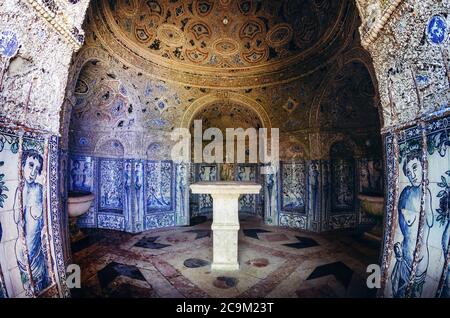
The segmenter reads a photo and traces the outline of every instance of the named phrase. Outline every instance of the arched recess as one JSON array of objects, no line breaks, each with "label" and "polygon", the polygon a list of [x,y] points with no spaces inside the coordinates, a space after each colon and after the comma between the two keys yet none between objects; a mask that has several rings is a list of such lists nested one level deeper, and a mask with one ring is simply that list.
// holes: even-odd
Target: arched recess
[{"label": "arched recess", "polygon": [[330,153],[331,155],[333,145],[338,143],[343,144],[349,149],[351,149],[353,155],[356,159],[364,155],[364,151],[361,146],[356,143],[352,138],[352,137],[346,134],[338,133],[329,138],[324,139],[322,142],[322,153],[324,158],[330,158]]},{"label": "arched recess", "polygon": [[96,63],[100,65],[108,65],[114,58],[103,50],[93,47],[83,47],[83,49],[74,56],[73,61],[68,70],[68,78],[64,100],[62,107],[61,116],[61,145],[63,149],[68,149],[69,133],[71,118],[73,109],[76,104],[75,92],[80,76],[85,68],[90,63]]},{"label": "arched recess", "polygon": [[102,136],[97,142],[94,151],[95,155],[96,154],[102,155],[110,157],[123,158],[126,150],[122,142],[115,138],[110,136]]},{"label": "arched recess", "polygon": [[180,127],[189,129],[190,126],[195,116],[199,111],[212,104],[227,101],[242,105],[249,108],[255,112],[258,116],[263,126],[263,128],[267,128],[269,131],[272,127],[271,122],[269,116],[264,108],[261,104],[254,100],[244,95],[232,92],[225,92],[219,93],[206,95],[198,99],[192,103],[184,113],[180,123]]},{"label": "arched recess", "polygon": [[320,129],[320,107],[322,102],[332,83],[340,71],[347,65],[354,62],[364,65],[371,78],[375,94],[373,102],[377,109],[380,123],[380,127],[383,127],[384,120],[382,106],[380,102],[380,98],[378,82],[376,74],[370,54],[364,48],[354,48],[341,55],[343,56],[338,57],[336,63],[332,64],[331,68],[322,81],[318,90],[319,93],[314,97],[310,113],[309,124],[312,129]]}]

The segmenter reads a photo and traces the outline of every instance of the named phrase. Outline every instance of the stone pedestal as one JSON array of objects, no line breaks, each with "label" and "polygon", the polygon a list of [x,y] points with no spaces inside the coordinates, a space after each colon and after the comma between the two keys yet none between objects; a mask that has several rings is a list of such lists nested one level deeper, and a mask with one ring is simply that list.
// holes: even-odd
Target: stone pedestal
[{"label": "stone pedestal", "polygon": [[213,237],[213,257],[212,270],[239,270],[238,255],[238,232],[240,227],[238,213],[238,202],[240,194],[258,194],[261,188],[260,184],[249,182],[201,182],[190,185],[193,194],[210,194],[213,199],[213,221],[212,225]]}]

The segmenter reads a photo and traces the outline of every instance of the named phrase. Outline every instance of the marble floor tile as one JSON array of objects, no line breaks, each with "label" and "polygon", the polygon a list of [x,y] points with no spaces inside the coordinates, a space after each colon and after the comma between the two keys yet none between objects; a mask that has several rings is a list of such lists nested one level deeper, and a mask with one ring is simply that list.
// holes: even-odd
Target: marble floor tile
[{"label": "marble floor tile", "polygon": [[330,233],[320,234],[262,225],[258,220],[249,218],[242,222],[239,234],[239,256],[240,269],[236,271],[211,271],[212,243],[211,221],[203,221],[193,226],[148,231],[137,234],[131,234],[105,230],[86,230],[87,237],[73,246],[73,262],[81,266],[82,276],[82,289],[72,289],[73,297],[89,298],[96,297],[144,298],[148,297],[178,298],[187,297],[202,298],[206,297],[229,298],[266,297],[270,298],[289,297],[297,298],[338,297],[375,297],[376,291],[369,290],[366,285],[366,269],[369,264],[378,263],[379,247],[351,233]]}]

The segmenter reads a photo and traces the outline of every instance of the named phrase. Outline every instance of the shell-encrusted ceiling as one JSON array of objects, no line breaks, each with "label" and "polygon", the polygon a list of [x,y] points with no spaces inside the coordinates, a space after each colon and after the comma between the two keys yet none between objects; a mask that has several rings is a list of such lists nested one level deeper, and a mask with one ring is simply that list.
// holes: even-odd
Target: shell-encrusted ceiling
[{"label": "shell-encrusted ceiling", "polygon": [[[207,86],[242,86],[243,82],[255,84],[256,81],[262,84],[285,80],[313,71],[328,61],[340,51],[351,39],[355,26],[355,8],[351,1],[319,0],[305,1],[291,0],[151,0],[98,0],[93,6],[91,15],[94,25],[93,31],[110,53],[116,55],[122,62],[134,64],[145,72],[164,78],[194,84],[201,83]],[[236,72],[242,77],[240,83]]]},{"label": "shell-encrusted ceiling", "polygon": [[169,60],[197,65],[225,68],[251,66],[275,61],[295,55],[310,49],[328,32],[339,16],[340,1],[330,0],[300,1],[247,0],[233,1],[196,0],[192,1],[173,1],[151,0],[147,1],[131,0],[114,0],[109,2],[107,10],[113,17],[122,33],[143,49],[151,53]]}]

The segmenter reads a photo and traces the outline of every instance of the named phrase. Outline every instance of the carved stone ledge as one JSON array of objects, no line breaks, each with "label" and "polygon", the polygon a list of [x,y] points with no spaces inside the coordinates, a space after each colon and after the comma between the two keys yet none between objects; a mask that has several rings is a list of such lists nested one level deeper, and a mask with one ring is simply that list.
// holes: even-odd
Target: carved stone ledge
[{"label": "carved stone ledge", "polygon": [[361,41],[362,46],[367,49],[378,37],[395,11],[402,2],[404,0],[394,0],[385,10],[381,17],[373,27],[366,33],[362,34]]},{"label": "carved stone ledge", "polygon": [[71,25],[64,21],[58,13],[58,8],[55,1],[53,7],[49,5],[49,1],[41,0],[26,0],[37,12],[40,16],[50,23],[50,24],[58,33],[62,35],[65,40],[73,47],[74,51],[78,51],[82,46],[84,42],[84,36],[83,31]]}]

